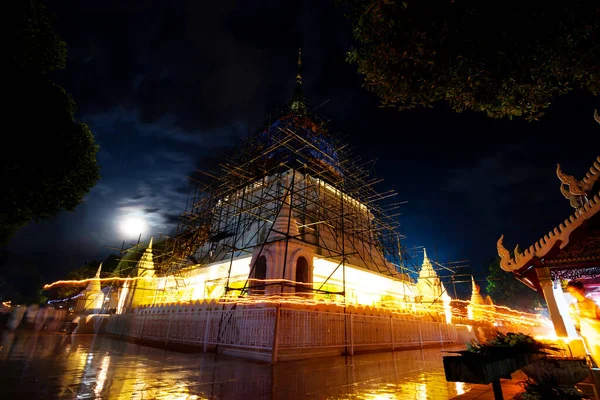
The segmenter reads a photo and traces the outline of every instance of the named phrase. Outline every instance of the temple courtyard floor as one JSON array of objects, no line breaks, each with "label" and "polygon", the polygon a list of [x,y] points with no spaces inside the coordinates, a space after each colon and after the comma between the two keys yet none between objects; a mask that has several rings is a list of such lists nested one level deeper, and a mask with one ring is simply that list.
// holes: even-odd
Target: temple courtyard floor
[{"label": "temple courtyard floor", "polygon": [[[2,333],[0,353],[0,398],[63,399],[282,399],[455,399],[493,399],[491,384],[486,386],[446,382],[442,362],[443,351],[456,350],[461,347],[451,347],[356,355],[352,357],[327,358],[288,362],[272,365],[207,353],[182,353],[138,345],[99,335],[38,334],[19,331]],[[505,399],[509,399],[521,389],[516,383],[521,379],[515,375],[515,379],[502,381]]]}]

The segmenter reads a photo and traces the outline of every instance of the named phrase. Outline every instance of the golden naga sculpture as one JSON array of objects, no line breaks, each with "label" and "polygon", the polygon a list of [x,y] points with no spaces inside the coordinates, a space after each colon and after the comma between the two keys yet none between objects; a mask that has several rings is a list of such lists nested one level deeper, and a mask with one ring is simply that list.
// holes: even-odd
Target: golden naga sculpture
[{"label": "golden naga sculpture", "polygon": [[501,268],[506,271],[512,271],[516,269],[520,266],[525,257],[531,258],[532,254],[533,254],[532,249],[526,250],[525,253],[520,251],[518,243],[514,249],[512,257],[510,251],[504,247],[503,241],[504,239],[503,233],[497,242],[497,252],[501,259],[500,264]]},{"label": "golden naga sculpture", "polygon": [[[517,260],[513,260],[508,249],[505,248],[503,244],[504,235],[502,234],[497,243],[497,252],[501,259],[500,264],[502,269],[506,271],[513,270],[516,265],[518,261]],[[515,258],[517,257],[522,258],[523,254],[519,252],[519,246],[517,245],[514,252]]]},{"label": "golden naga sculpture", "polygon": [[564,197],[570,201],[570,205],[574,208],[580,208],[585,204],[589,190],[591,190],[591,186],[586,184],[582,181],[577,180],[575,177],[563,173],[559,163],[557,166],[556,173],[561,183],[560,190]]}]

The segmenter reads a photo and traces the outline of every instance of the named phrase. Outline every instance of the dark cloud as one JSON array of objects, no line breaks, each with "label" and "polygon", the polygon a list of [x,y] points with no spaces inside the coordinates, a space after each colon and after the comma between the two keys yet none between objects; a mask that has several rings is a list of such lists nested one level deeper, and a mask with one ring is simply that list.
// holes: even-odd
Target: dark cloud
[{"label": "dark cloud", "polygon": [[145,217],[152,229],[146,236],[173,233],[186,206],[189,177],[198,178],[197,170],[217,170],[225,155],[234,152],[244,136],[260,128],[271,112],[286,104],[293,91],[297,47],[303,47],[303,74],[308,105],[329,121],[330,131],[341,133],[363,160],[378,159],[372,172],[385,180],[379,189],[396,188],[398,201],[405,200],[400,218],[408,247],[424,245],[439,255],[439,261],[470,258],[475,269],[495,253],[495,241],[504,232],[508,242],[529,245],[572,211],[559,193],[554,171],[558,161],[570,175],[583,176],[598,151],[588,142],[599,133],[591,115],[599,100],[592,95],[576,91],[555,103],[540,123],[494,120],[470,113],[457,114],[442,105],[433,109],[418,109],[400,113],[394,109],[381,109],[374,95],[361,88],[361,78],[344,58],[353,41],[350,28],[332,1],[314,2],[275,1],[239,2],[228,0],[218,2],[137,0],[107,2],[47,0],[48,7],[57,14],[60,31],[68,44],[68,66],[57,78],[73,96],[79,107],[78,117],[89,124],[101,148],[98,157],[103,178],[74,213],[62,213],[54,219],[25,227],[11,244],[13,250],[35,255],[40,263],[59,270],[113,252],[125,239],[119,231],[119,221],[126,216]]},{"label": "dark cloud", "polygon": [[167,222],[168,223],[172,225],[177,225],[180,219],[180,214],[165,214],[164,216]]}]

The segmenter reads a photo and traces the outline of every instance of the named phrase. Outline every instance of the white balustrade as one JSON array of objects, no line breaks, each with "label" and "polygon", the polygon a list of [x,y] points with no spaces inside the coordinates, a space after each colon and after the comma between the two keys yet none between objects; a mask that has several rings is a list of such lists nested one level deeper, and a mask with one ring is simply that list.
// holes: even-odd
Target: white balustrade
[{"label": "white balustrade", "polygon": [[[221,345],[235,347],[268,350],[273,348],[277,308],[244,308],[229,310],[212,309],[195,304],[140,308],[129,314],[111,315],[106,329],[107,333],[166,343],[178,343],[204,347],[205,352],[208,345]],[[404,315],[392,314],[385,316],[338,313],[281,308],[278,329],[278,349],[326,348],[331,347],[351,347],[353,352],[356,347],[381,346],[393,348],[439,343],[457,343],[457,334],[455,325],[437,322],[425,321]]]}]

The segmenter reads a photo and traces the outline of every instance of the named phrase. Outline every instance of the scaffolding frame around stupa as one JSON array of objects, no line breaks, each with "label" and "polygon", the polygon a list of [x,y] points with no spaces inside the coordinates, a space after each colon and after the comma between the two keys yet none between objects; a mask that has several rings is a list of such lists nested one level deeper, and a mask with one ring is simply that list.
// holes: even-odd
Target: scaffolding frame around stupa
[{"label": "scaffolding frame around stupa", "polygon": [[[191,177],[186,210],[181,216],[176,236],[166,239],[165,251],[154,256],[160,275],[177,275],[186,266],[192,264],[207,265],[216,260],[223,261],[227,254],[230,264],[224,293],[239,289],[230,287],[231,265],[237,256],[263,250],[273,230],[273,223],[278,216],[287,196],[291,205],[293,217],[298,220],[301,235],[294,237],[287,232],[276,232],[285,236],[286,247],[290,240],[304,241],[309,231],[315,232],[318,243],[306,243],[322,249],[322,257],[337,261],[344,274],[342,291],[332,291],[324,288],[329,278],[318,287],[310,287],[308,291],[346,296],[345,269],[351,256],[359,260],[362,268],[409,282],[417,275],[417,265],[400,244],[399,224],[394,213],[402,203],[390,201],[397,194],[393,191],[377,192],[376,187],[382,180],[370,176],[367,163],[349,154],[349,147],[331,134],[326,139],[335,145],[323,148],[289,127],[276,127],[248,139],[235,156],[220,164],[217,172],[199,172],[198,177]],[[240,294],[247,294],[256,265],[254,261]],[[338,240],[330,244],[320,239],[322,229]],[[274,161],[268,156],[284,152],[284,158]],[[263,286],[293,284],[284,282],[265,282]],[[302,177],[305,181],[303,185],[297,183]]]}]

